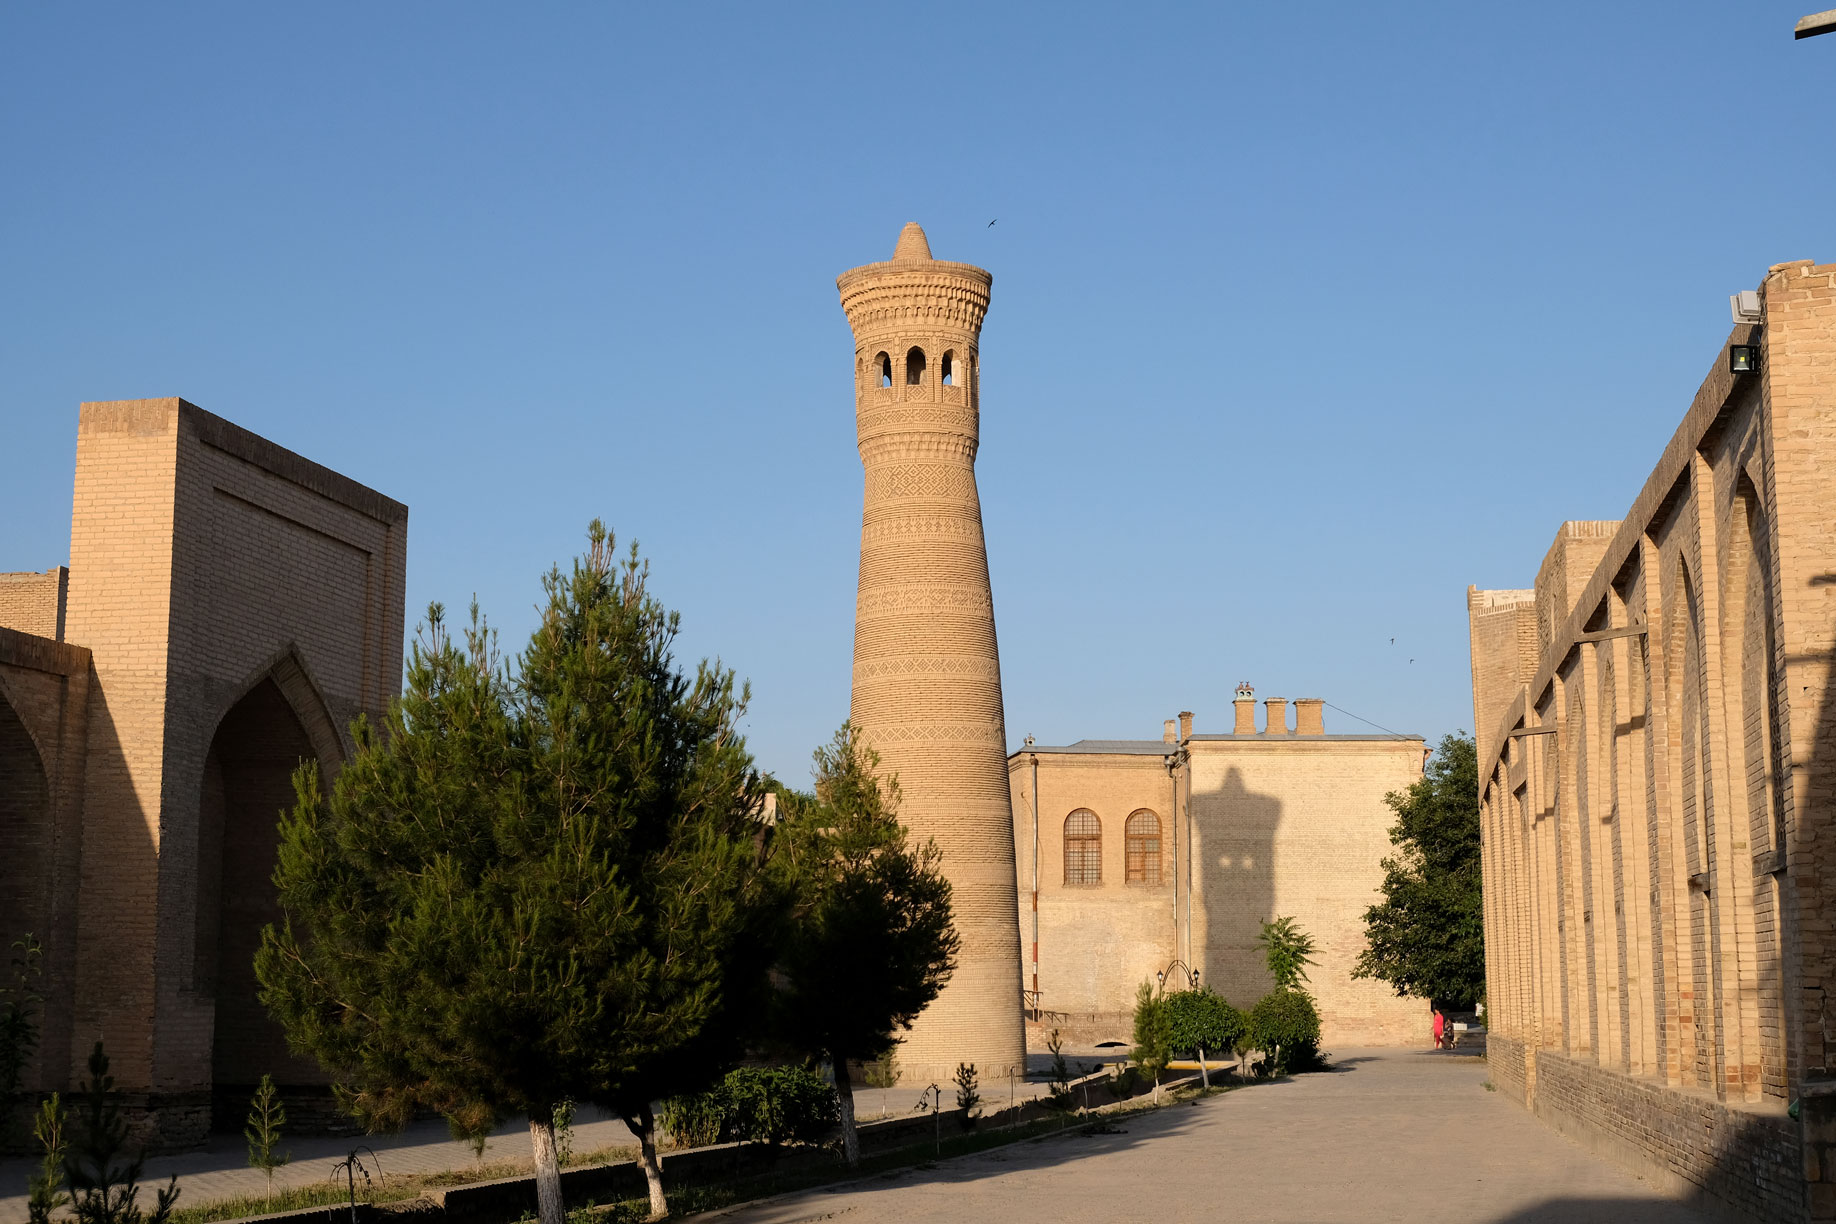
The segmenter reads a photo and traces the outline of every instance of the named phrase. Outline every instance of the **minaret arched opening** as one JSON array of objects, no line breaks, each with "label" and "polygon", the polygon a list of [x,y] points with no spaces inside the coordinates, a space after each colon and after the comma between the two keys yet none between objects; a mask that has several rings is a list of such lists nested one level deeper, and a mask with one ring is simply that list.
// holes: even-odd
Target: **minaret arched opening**
[{"label": "minaret arched opening", "polygon": [[940,366],[940,380],[942,385],[949,386],[955,385],[955,359],[953,350],[946,350],[941,357]]},{"label": "minaret arched opening", "polygon": [[908,350],[906,357],[906,385],[911,386],[921,385],[926,365],[926,357],[922,348],[915,346]]},{"label": "minaret arched opening", "polygon": [[879,380],[877,385],[882,388],[892,388],[892,365],[890,355],[883,351],[876,356],[876,363],[878,368]]}]

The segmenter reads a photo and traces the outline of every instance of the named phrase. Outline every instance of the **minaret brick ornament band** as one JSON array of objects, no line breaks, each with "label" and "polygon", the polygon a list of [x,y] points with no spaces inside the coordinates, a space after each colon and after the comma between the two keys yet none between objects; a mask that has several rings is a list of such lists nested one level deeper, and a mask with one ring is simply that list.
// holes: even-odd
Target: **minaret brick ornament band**
[{"label": "minaret brick ornament band", "polygon": [[938,999],[920,1016],[898,1052],[909,1081],[946,1080],[959,1062],[974,1063],[983,1083],[1025,1066],[1017,892],[1000,674],[988,571],[974,468],[979,432],[978,336],[989,301],[991,275],[981,268],[932,259],[924,230],[910,223],[901,231],[892,260],[853,268],[837,280],[856,345],[857,432],[865,479],[851,718],[902,788],[901,820],[916,839],[936,838],[953,891],[954,920],[961,942],[956,972]]}]

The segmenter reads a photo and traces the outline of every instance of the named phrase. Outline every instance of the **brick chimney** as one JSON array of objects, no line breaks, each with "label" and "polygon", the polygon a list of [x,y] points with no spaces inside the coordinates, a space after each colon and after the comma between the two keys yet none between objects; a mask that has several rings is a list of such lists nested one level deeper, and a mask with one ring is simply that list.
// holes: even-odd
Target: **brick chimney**
[{"label": "brick chimney", "polygon": [[1232,734],[1241,735],[1252,735],[1256,733],[1254,688],[1247,682],[1241,682],[1237,688],[1234,703],[1235,720]]},{"label": "brick chimney", "polygon": [[1181,711],[1178,718],[1181,743],[1191,740],[1194,714],[1190,711]]},{"label": "brick chimney", "polygon": [[1172,719],[1165,719],[1163,726],[1163,742],[1169,744],[1177,743],[1176,721]]},{"label": "brick chimney", "polygon": [[1287,716],[1287,699],[1268,699],[1264,702],[1266,709],[1266,714],[1264,735],[1288,735]]},{"label": "brick chimney", "polygon": [[1296,712],[1296,735],[1325,735],[1323,724],[1323,699],[1296,699],[1294,703]]}]

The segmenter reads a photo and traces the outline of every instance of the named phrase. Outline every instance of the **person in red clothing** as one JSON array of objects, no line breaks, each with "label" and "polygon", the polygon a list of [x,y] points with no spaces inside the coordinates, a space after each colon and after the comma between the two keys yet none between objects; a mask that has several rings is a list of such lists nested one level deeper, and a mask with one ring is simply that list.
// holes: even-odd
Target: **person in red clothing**
[{"label": "person in red clothing", "polygon": [[1433,1032],[1434,1046],[1437,1050],[1443,1048],[1444,1042],[1445,1018],[1443,1013],[1436,1007],[1433,1011]]}]

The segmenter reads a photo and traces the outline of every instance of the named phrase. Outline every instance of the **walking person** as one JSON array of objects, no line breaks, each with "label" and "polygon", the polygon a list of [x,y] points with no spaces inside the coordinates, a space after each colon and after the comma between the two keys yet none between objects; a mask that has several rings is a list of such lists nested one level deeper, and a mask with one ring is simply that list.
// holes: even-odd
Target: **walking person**
[{"label": "walking person", "polygon": [[1434,1048],[1438,1050],[1444,1048],[1445,1017],[1439,1007],[1434,1007],[1433,1012],[1433,1032]]}]

